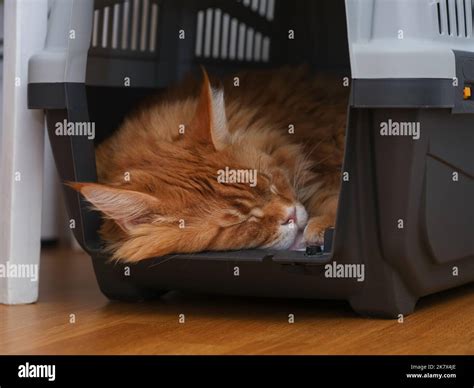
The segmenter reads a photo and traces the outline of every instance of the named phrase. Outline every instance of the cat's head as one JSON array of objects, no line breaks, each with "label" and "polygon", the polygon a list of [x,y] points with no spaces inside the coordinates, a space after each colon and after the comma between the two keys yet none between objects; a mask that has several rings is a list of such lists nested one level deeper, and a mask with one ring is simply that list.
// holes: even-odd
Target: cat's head
[{"label": "cat's head", "polygon": [[[271,156],[258,141],[265,141],[262,137],[253,142],[250,135],[230,133],[226,116],[223,90],[213,90],[205,73],[200,95],[195,103],[195,112],[186,130],[185,135],[151,150],[137,150],[137,159],[144,159],[130,166],[130,181],[123,182],[123,172],[109,185],[90,183],[71,183],[72,187],[81,193],[95,208],[103,213],[105,220],[102,230],[102,236],[108,243],[115,259],[134,261],[174,253],[189,253],[210,250],[229,250],[255,248],[288,249],[293,245],[307,221],[307,214],[303,206],[298,202],[289,168],[282,164],[286,153],[300,152],[297,148],[282,149],[280,157]],[[267,141],[272,141],[270,132]]]}]

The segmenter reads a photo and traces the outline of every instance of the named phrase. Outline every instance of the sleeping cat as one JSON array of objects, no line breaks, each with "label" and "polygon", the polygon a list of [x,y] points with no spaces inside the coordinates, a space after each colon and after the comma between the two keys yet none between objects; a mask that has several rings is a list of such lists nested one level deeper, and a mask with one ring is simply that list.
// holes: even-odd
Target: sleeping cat
[{"label": "sleeping cat", "polygon": [[343,158],[347,92],[338,78],[313,77],[305,67],[243,72],[228,78],[218,87],[212,87],[205,70],[201,82],[187,80],[141,107],[128,117],[117,131],[96,149],[98,183],[71,183],[72,187],[81,193],[104,217],[100,235],[115,259],[133,261],[174,253],[190,253],[208,250],[229,250],[253,248],[290,249],[306,244],[322,244],[325,229],[334,225],[340,184],[340,172]]}]

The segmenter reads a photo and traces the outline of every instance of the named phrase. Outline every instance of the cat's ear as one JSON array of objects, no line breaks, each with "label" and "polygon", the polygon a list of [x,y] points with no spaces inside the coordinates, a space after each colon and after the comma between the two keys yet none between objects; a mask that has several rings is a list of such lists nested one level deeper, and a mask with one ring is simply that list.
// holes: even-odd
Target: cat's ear
[{"label": "cat's ear", "polygon": [[113,219],[125,232],[129,231],[135,226],[146,223],[150,223],[159,213],[160,205],[160,201],[156,198],[150,195],[130,190],[119,189],[96,183],[90,183],[68,182],[67,185],[79,192],[93,205],[95,209],[100,211],[105,214],[108,218]]},{"label": "cat's ear", "polygon": [[225,109],[224,92],[222,88],[217,89],[213,89],[211,85],[206,71],[202,67],[203,79],[201,89],[195,114],[192,121],[191,126],[194,135],[194,139],[198,141],[213,145],[216,150],[224,148],[229,142],[229,137],[228,127]]}]

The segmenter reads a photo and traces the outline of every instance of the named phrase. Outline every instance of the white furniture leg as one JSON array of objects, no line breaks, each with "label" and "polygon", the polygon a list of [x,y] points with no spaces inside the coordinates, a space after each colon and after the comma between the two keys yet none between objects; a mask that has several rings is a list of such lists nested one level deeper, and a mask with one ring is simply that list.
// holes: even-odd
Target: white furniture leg
[{"label": "white furniture leg", "polygon": [[40,249],[42,189],[44,142],[44,120],[42,112],[27,109],[28,60],[33,54],[44,47],[46,35],[48,0],[6,0],[4,6],[5,33],[4,42],[4,68],[3,119],[1,131],[0,156],[0,303],[11,304],[31,303],[37,301]]}]

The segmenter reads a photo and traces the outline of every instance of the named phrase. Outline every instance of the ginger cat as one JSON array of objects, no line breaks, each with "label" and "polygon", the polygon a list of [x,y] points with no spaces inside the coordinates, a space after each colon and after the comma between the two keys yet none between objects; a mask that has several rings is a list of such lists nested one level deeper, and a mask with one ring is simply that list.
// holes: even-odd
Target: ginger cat
[{"label": "ginger cat", "polygon": [[[190,253],[208,250],[229,250],[253,248],[290,249],[303,244],[322,244],[325,229],[334,226],[339,193],[348,93],[337,78],[312,77],[306,67],[276,69],[238,73],[239,83],[236,87],[234,76],[225,80],[223,86],[212,88],[205,70],[201,84],[189,80],[142,106],[126,119],[119,130],[97,148],[96,155],[99,183],[71,183],[72,187],[81,193],[104,217],[101,235],[114,259],[133,261],[174,253]],[[250,176],[256,177],[252,182],[241,179]]]}]

